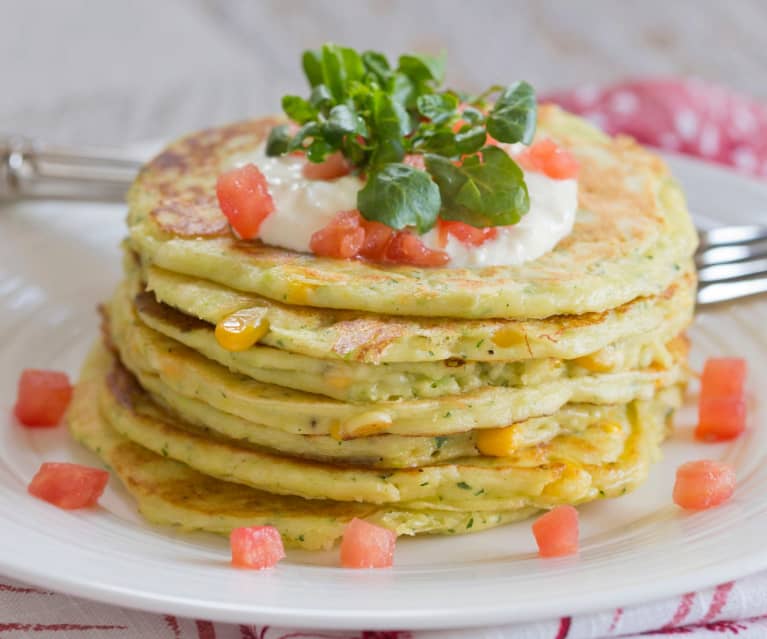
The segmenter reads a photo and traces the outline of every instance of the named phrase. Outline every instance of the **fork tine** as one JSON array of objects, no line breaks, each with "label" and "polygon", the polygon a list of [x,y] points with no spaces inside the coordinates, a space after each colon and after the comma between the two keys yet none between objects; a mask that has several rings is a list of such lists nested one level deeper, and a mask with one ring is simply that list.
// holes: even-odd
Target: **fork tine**
[{"label": "fork tine", "polygon": [[700,243],[700,249],[705,250],[709,248],[728,245],[758,242],[767,240],[767,227],[760,225],[744,225],[742,226],[724,226],[702,231],[699,231]]},{"label": "fork tine", "polygon": [[716,264],[720,264],[767,257],[767,243],[764,242],[758,243],[723,245],[711,247],[698,252],[695,257],[696,264],[701,267]]},{"label": "fork tine", "polygon": [[699,306],[705,306],[751,296],[767,292],[767,275],[762,277],[730,281],[707,283],[699,287],[697,295],[697,301]]},{"label": "fork tine", "polygon": [[717,264],[706,266],[698,270],[698,279],[700,283],[709,283],[737,279],[762,275],[767,275],[767,259],[763,258],[731,263]]}]

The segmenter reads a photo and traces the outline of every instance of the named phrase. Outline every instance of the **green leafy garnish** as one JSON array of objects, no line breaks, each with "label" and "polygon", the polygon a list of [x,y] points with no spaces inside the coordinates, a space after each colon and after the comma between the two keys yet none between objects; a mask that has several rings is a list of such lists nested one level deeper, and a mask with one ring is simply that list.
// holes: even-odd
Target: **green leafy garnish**
[{"label": "green leafy garnish", "polygon": [[434,226],[440,210],[440,190],[425,172],[400,163],[388,163],[370,176],[365,187],[358,193],[358,204],[360,208],[369,211],[368,219],[384,223],[395,229],[401,229],[410,226],[415,226],[421,234]]},{"label": "green leafy garnish", "polygon": [[532,87],[524,82],[518,82],[504,89],[496,101],[487,119],[487,130],[497,141],[512,143],[521,142],[527,145],[531,142],[535,131],[537,112],[536,99]]},{"label": "green leafy garnish", "polygon": [[528,194],[521,169],[502,149],[492,146],[482,148],[482,155],[472,155],[465,158],[461,166],[457,166],[449,160],[434,154],[426,154],[426,167],[439,187],[442,203],[441,217],[448,220],[458,220],[479,227],[516,224],[529,208]]},{"label": "green leafy garnish", "polygon": [[337,151],[368,181],[356,199],[362,217],[399,229],[414,227],[422,234],[434,226],[438,217],[481,227],[516,224],[530,207],[522,170],[504,150],[488,142],[490,135],[496,142],[530,144],[535,131],[537,106],[534,91],[527,82],[517,82],[507,87],[495,86],[475,97],[440,88],[445,76],[445,56],[401,55],[394,67],[382,53],[326,44],[320,50],[303,52],[302,66],[311,89],[308,98],[288,94],[281,99],[284,112],[299,128],[278,125],[271,130],[266,146],[267,156],[277,156],[296,151],[305,151],[308,161],[321,162]]}]

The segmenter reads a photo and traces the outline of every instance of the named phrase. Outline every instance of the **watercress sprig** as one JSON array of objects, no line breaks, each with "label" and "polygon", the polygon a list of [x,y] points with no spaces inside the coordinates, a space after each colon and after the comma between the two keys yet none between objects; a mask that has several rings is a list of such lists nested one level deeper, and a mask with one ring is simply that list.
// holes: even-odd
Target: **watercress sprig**
[{"label": "watercress sprig", "polygon": [[[320,50],[303,52],[302,65],[311,89],[307,98],[288,94],[282,98],[282,109],[295,126],[281,125],[271,129],[265,152],[274,157],[302,149],[310,162],[320,163],[333,153],[340,151],[357,172],[367,178],[357,197],[358,210],[366,219],[381,222],[397,230],[413,225],[421,234],[434,226],[438,216],[480,227],[515,224],[529,209],[529,198],[521,169],[505,151],[488,143],[488,135],[498,142],[530,144],[535,131],[537,110],[534,90],[527,82],[517,82],[506,87],[494,86],[475,98],[440,86],[444,79],[445,56],[402,55],[394,66],[378,51],[357,52],[353,49],[326,43]],[[423,171],[412,161],[404,163],[406,157],[423,155]]]}]

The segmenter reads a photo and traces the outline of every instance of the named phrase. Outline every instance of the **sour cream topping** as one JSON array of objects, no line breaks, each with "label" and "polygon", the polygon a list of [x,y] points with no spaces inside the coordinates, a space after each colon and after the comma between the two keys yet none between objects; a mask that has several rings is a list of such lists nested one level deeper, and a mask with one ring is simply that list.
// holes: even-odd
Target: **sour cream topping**
[{"label": "sour cream topping", "polygon": [[[236,158],[236,166],[251,162],[256,165],[266,178],[275,209],[261,224],[259,238],[267,244],[308,253],[312,235],[326,226],[338,212],[355,209],[357,192],[365,185],[357,176],[346,176],[332,180],[309,180],[301,174],[306,159],[296,156],[267,157],[263,145],[251,155]],[[524,172],[530,200],[529,211],[516,226],[498,227],[498,235],[478,246],[467,245],[449,234],[446,247],[442,245],[436,228],[421,236],[421,240],[428,248],[446,251],[450,257],[449,267],[476,267],[496,265],[516,265],[533,260],[552,250],[558,242],[572,231],[577,209],[578,187],[576,179],[554,180],[540,173]]]}]

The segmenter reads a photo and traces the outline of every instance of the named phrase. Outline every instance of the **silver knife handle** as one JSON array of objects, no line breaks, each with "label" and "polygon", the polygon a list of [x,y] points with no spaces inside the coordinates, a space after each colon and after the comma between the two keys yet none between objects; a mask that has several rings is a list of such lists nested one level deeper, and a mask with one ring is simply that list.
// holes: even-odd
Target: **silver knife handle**
[{"label": "silver knife handle", "polygon": [[15,136],[0,136],[0,201],[6,201],[32,198],[122,201],[141,164],[138,160],[116,150],[110,151],[103,149],[79,149],[37,144],[26,138]]}]

